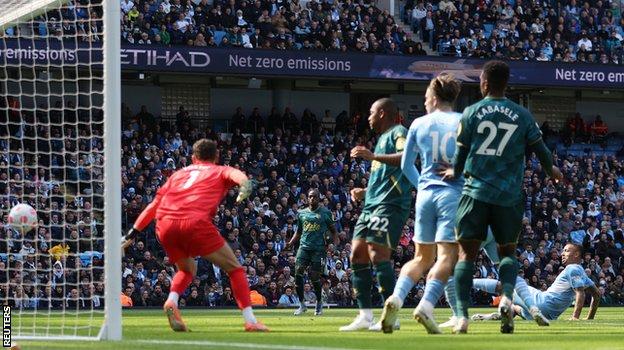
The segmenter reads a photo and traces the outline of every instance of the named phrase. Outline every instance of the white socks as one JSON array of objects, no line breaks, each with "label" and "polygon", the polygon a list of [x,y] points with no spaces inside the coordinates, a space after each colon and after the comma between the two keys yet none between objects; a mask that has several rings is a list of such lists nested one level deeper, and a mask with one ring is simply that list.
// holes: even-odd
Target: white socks
[{"label": "white socks", "polygon": [[421,310],[428,314],[430,314],[433,312],[434,306],[428,301],[423,299],[419,302],[418,306]]},{"label": "white socks", "polygon": [[372,321],[373,317],[373,314],[372,309],[360,309],[359,311],[360,315],[364,317],[367,320]]},{"label": "white socks", "polygon": [[257,323],[257,321],[254,314],[253,313],[252,306],[251,308],[250,306],[243,309],[242,310],[242,314],[244,318],[245,322],[252,323]]},{"label": "white socks", "polygon": [[173,302],[176,306],[178,306],[179,296],[180,295],[176,292],[171,291],[169,294],[168,299],[169,300]]}]

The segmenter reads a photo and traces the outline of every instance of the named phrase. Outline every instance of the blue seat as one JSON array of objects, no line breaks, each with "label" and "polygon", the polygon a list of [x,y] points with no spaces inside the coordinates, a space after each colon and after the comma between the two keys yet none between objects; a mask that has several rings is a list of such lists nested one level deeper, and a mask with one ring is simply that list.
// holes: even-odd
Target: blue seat
[{"label": "blue seat", "polygon": [[81,261],[82,266],[85,267],[91,265],[93,257],[97,257],[98,259],[102,259],[103,255],[101,252],[95,251],[86,251],[84,252],[79,254],[79,257]]},{"label": "blue seat", "polygon": [[484,34],[486,38],[488,38],[492,32],[494,28],[494,26],[495,25],[486,23],[485,25],[484,23]]},{"label": "blue seat", "polygon": [[214,40],[217,45],[221,45],[220,44],[223,38],[226,34],[226,32],[224,31],[215,31],[214,34]]},{"label": "blue seat", "polygon": [[48,32],[47,27],[47,23],[43,21],[41,21],[40,23],[39,21],[38,28],[39,36],[43,37],[47,36]]}]

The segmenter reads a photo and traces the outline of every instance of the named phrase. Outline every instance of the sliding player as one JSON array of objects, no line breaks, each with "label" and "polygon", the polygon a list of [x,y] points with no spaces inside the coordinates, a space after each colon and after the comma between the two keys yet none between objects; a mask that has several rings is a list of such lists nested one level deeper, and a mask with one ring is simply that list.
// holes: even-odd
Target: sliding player
[{"label": "sliding player", "polygon": [[[578,320],[584,304],[586,291],[590,292],[592,296],[590,307],[586,320],[594,319],[600,300],[600,292],[591,279],[589,279],[580,263],[582,259],[582,247],[570,243],[565,246],[562,255],[562,264],[566,267],[557,277],[551,286],[545,291],[541,291],[528,285],[524,279],[517,277],[514,292],[514,312],[523,318],[529,320],[533,319],[541,326],[549,326],[549,320],[555,320],[575,301],[574,310],[571,319]],[[501,294],[501,284],[497,280],[487,279],[474,279],[473,284],[474,288],[493,294]],[[476,320],[498,319],[501,314],[496,313],[487,315],[475,314],[471,319]],[[534,306],[538,308],[546,319],[533,318],[531,310]]]}]

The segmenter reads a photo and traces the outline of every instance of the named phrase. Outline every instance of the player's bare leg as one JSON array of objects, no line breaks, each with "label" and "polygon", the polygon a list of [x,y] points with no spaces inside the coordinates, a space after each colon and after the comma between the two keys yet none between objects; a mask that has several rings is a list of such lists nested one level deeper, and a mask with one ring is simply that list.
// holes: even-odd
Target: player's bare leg
[{"label": "player's bare leg", "polygon": [[171,329],[177,332],[185,332],[190,331],[183,320],[178,307],[178,302],[180,294],[188,287],[196,273],[196,267],[195,260],[191,258],[184,258],[177,261],[176,265],[178,269],[173,279],[170,292],[167,300],[163,306],[163,309],[168,319]]},{"label": "player's bare leg", "polygon": [[438,259],[428,274],[427,283],[424,295],[413,313],[415,319],[425,327],[428,333],[433,334],[437,334],[441,333],[439,328],[433,317],[433,312],[435,305],[444,292],[444,287],[448,279],[452,272],[457,260],[458,250],[458,245],[455,243],[437,243],[438,251]]},{"label": "player's bare leg", "polygon": [[454,276],[454,280],[456,284],[457,307],[460,314],[456,325],[452,331],[456,334],[467,333],[469,320],[468,317],[468,308],[470,304],[470,294],[472,287],[472,282],[474,263],[480,247],[481,241],[477,240],[458,240],[459,246],[459,250],[458,261],[455,267]]},{"label": "player's bare leg", "polygon": [[339,331],[351,331],[366,330],[372,325],[373,319],[371,293],[372,280],[370,266],[370,260],[367,243],[362,239],[354,239],[352,243],[351,261],[353,271],[352,275],[353,289],[359,308],[359,314],[349,325],[340,327]]},{"label": "player's bare leg", "polygon": [[402,268],[393,293],[385,302],[381,317],[381,325],[384,333],[392,333],[395,328],[396,321],[400,310],[406,297],[409,293],[415,284],[434,263],[436,248],[435,244],[421,244],[415,243],[415,257],[407,263]]},{"label": "player's bare leg", "polygon": [[255,316],[251,307],[250,292],[246,274],[244,270],[238,261],[229,245],[224,244],[220,249],[213,253],[202,257],[218,266],[227,273],[230,279],[232,289],[235,298],[245,320],[245,330],[254,332],[257,331],[268,331],[267,327],[256,320]]}]

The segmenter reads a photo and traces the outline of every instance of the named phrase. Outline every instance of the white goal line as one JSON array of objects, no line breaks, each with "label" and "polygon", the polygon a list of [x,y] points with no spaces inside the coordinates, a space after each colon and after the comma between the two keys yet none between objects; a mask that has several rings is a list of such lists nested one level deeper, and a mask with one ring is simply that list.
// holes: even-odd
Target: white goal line
[{"label": "white goal line", "polygon": [[200,341],[168,340],[140,339],[131,342],[143,343],[141,344],[169,345],[173,345],[196,346],[200,347],[213,346],[222,346],[230,348],[253,349],[266,349],[289,350],[358,350],[354,348],[344,348],[322,347],[299,346],[295,345],[264,344],[258,343],[223,342],[217,341]]}]

